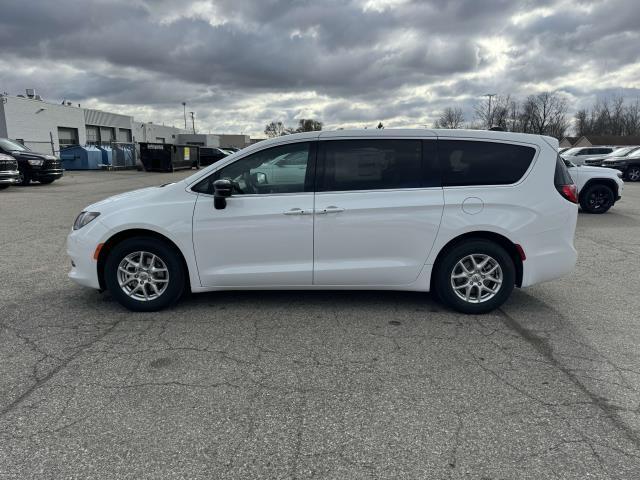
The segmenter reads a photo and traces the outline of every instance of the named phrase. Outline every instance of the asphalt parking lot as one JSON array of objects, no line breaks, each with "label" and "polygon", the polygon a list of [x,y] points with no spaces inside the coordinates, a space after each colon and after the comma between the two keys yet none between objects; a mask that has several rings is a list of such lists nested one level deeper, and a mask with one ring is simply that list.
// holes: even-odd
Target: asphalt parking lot
[{"label": "asphalt parking lot", "polygon": [[510,301],[495,314],[473,317],[447,311],[426,294],[389,292],[239,292],[192,295],[167,312],[137,315],[121,308],[109,296],[74,285],[67,277],[66,236],[77,213],[88,204],[116,193],[184,177],[189,173],[162,174],[127,172],[68,172],[62,180],[47,186],[13,187],[0,193],[0,478],[316,478],[625,479],[640,478],[640,184],[627,184],[623,200],[604,216],[580,214],[576,242],[580,257],[575,275],[514,293]]}]

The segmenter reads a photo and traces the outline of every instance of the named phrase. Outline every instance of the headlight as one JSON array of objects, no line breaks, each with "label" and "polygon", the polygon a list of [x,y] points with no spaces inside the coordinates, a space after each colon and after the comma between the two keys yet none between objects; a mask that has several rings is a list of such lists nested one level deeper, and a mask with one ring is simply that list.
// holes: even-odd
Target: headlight
[{"label": "headlight", "polygon": [[88,212],[82,211],[77,217],[74,222],[73,229],[77,230],[83,227],[92,221],[101,214],[98,212]]},{"label": "headlight", "polygon": [[28,162],[30,165],[35,166],[42,166],[44,162],[44,160],[40,159],[29,159]]}]

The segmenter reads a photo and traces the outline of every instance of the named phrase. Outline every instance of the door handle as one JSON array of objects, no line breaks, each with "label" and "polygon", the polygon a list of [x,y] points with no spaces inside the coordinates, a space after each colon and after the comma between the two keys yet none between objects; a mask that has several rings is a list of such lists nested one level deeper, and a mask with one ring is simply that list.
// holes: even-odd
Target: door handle
[{"label": "door handle", "polygon": [[322,210],[317,210],[316,213],[321,214],[335,213],[344,212],[345,210],[346,209],[335,206],[329,206]]},{"label": "door handle", "polygon": [[306,212],[303,210],[299,208],[293,208],[293,209],[283,212],[284,215],[305,215]]}]

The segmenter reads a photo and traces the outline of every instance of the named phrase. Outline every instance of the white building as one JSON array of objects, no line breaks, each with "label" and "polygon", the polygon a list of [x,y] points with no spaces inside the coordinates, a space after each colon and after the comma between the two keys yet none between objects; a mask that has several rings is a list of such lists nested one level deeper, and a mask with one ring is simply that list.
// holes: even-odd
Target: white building
[{"label": "white building", "polygon": [[70,145],[79,145],[115,142],[143,142],[178,143],[177,136],[188,132],[183,129],[151,123],[138,122],[131,116],[83,108],[68,101],[63,104],[54,104],[43,101],[33,90],[29,89],[26,96],[18,96],[0,95],[0,138],[9,138],[19,140],[34,151],[45,153],[59,152],[60,148]]}]

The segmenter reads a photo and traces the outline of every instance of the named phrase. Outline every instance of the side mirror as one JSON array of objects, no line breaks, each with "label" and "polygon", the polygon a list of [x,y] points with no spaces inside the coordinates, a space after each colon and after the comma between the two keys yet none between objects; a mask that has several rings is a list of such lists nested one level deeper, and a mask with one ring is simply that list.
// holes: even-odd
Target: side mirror
[{"label": "side mirror", "polygon": [[214,181],[213,185],[214,191],[214,207],[217,209],[222,209],[226,208],[226,198],[232,195],[233,186],[231,181],[226,179],[221,179]]}]

